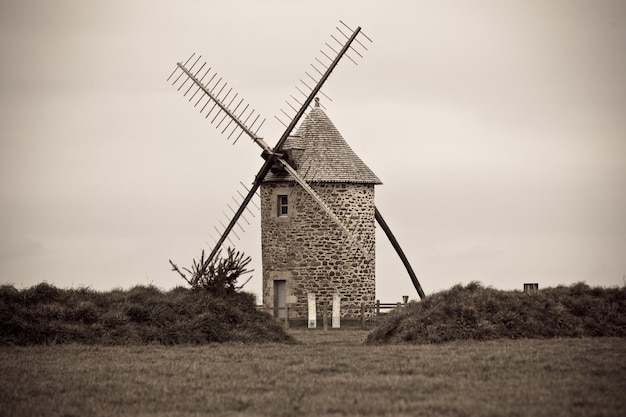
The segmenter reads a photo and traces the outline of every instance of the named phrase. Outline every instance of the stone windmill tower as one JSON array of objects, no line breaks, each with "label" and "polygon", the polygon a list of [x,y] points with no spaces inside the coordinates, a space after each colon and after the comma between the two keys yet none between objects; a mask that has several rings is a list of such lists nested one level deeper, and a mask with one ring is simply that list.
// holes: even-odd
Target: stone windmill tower
[{"label": "stone windmill tower", "polygon": [[359,315],[361,303],[372,304],[375,299],[375,219],[374,186],[382,183],[352,150],[316,101],[315,107],[310,111],[295,134],[286,140],[283,151],[291,165],[324,201],[329,208],[340,217],[359,243],[353,242],[287,171],[275,166],[261,185],[261,212],[263,271],[263,303],[267,310],[275,309],[275,315],[283,317],[287,301],[294,306],[294,315],[306,313],[307,293],[315,293],[320,303],[329,303],[335,293],[341,294],[342,314],[349,317]]},{"label": "stone windmill tower", "polygon": [[[245,134],[261,148],[264,161],[246,194],[239,192],[241,199],[236,210],[229,205],[232,215],[225,225],[220,219],[221,229],[215,228],[220,235],[207,258],[202,257],[197,269],[206,270],[228,240],[234,246],[229,234],[238,236],[234,226],[244,229],[239,221],[247,210],[250,202],[260,193],[262,212],[263,304],[280,315],[280,305],[287,303],[302,307],[307,293],[316,291],[326,302],[331,294],[340,292],[344,317],[356,314],[362,302],[372,302],[375,296],[374,222],[383,230],[401,259],[420,297],[424,298],[424,293],[406,257],[374,203],[374,186],[381,181],[358,157],[343,139],[317,101],[312,105],[318,94],[326,95],[320,90],[343,56],[355,63],[367,49],[370,40],[359,27],[353,30],[341,21],[337,32],[321,51],[323,56],[310,66],[315,70],[296,87],[300,95],[285,102],[293,112],[280,109],[286,120],[276,117],[286,129],[272,148],[258,133],[265,120],[229,88],[228,84],[194,54],[184,63],[178,63],[168,79],[217,128],[235,143]],[[293,135],[296,128],[307,111],[307,115]]]}]

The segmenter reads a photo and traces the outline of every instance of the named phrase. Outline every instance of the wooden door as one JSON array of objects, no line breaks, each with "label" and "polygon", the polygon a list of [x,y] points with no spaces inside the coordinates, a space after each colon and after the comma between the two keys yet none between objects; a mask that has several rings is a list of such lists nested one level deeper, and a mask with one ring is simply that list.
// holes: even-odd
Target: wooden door
[{"label": "wooden door", "polygon": [[284,319],[286,312],[286,280],[274,280],[274,317]]}]

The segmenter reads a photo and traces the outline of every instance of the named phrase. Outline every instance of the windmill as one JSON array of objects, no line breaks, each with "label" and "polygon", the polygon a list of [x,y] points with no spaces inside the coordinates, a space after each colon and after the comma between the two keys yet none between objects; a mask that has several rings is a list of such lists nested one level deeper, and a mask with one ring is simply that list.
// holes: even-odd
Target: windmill
[{"label": "windmill", "polygon": [[[236,210],[229,205],[232,215],[227,225],[221,222],[222,230],[215,228],[219,235],[208,257],[202,259],[203,265],[209,265],[225,242],[231,233],[236,235],[235,227],[246,212],[255,195],[263,194],[262,207],[280,221],[294,210],[292,194],[297,193],[301,202],[305,200],[325,219],[316,221],[332,224],[340,239],[332,235],[331,239],[345,243],[348,248],[344,253],[354,265],[360,260],[373,266],[373,239],[364,239],[364,232],[345,215],[345,211],[332,204],[325,193],[323,184],[316,180],[315,164],[308,163],[311,158],[302,160],[303,149],[298,143],[308,131],[308,126],[320,122],[333,128],[328,122],[318,98],[320,94],[330,100],[320,89],[344,56],[354,63],[362,57],[371,41],[358,26],[354,31],[342,21],[331,38],[320,51],[321,55],[311,66],[313,70],[305,73],[307,77],[296,86],[298,92],[287,100],[287,111],[281,109],[281,116],[276,118],[286,129],[272,148],[258,133],[265,121],[259,114],[235,94],[225,81],[205,63],[200,63],[201,57],[194,54],[183,63],[179,62],[167,80],[187,97],[192,104],[234,144],[245,134],[262,149],[263,162],[250,187],[243,193],[239,192],[242,201],[234,200],[238,205]],[[373,180],[363,181],[371,184],[371,208],[370,213],[389,239],[404,265],[420,298],[425,296],[420,284],[407,258],[381,214],[373,203],[373,184],[380,183],[374,175]],[[281,182],[290,186],[277,190],[270,184]],[[293,131],[306,113],[305,119],[294,136]],[[276,282],[282,282],[279,270],[278,275]],[[364,182],[356,179],[356,183]]]}]

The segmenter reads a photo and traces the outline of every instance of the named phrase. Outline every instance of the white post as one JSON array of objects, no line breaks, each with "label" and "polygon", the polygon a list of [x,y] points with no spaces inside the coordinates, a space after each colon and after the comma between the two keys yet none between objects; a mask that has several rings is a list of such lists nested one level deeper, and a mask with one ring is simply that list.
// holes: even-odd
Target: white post
[{"label": "white post", "polygon": [[308,307],[308,328],[311,329],[315,329],[316,327],[316,302],[315,293],[308,293],[307,295]]},{"label": "white post", "polygon": [[332,312],[332,328],[340,328],[340,312],[341,298],[339,293],[335,293],[334,295],[333,293]]}]

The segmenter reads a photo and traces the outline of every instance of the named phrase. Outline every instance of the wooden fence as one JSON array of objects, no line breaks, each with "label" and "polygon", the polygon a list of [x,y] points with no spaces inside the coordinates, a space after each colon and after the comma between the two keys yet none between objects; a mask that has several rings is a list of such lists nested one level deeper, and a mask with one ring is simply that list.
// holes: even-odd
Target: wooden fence
[{"label": "wooden fence", "polygon": [[[358,319],[362,326],[364,325],[368,317],[368,312],[373,312],[375,317],[379,317],[387,313],[392,309],[405,307],[409,297],[403,297],[405,301],[394,303],[383,303],[378,300],[373,304],[362,303],[360,307],[360,313]],[[290,321],[299,320],[304,320],[302,319],[298,319],[290,318],[290,311],[294,311],[294,306],[288,304],[284,307],[266,307],[262,305],[257,305],[257,310],[266,311],[275,316],[284,311],[285,328],[290,328]],[[327,330],[327,322],[329,314],[328,304],[322,303],[322,308],[317,310],[323,321],[323,328]]]}]

